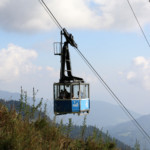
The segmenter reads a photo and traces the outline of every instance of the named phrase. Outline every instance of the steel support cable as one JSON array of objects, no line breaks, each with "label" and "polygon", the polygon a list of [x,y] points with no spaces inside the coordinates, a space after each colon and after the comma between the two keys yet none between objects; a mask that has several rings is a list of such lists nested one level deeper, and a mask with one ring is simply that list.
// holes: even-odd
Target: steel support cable
[{"label": "steel support cable", "polygon": [[150,47],[150,43],[149,42],[143,29],[142,30],[142,26],[141,26],[139,21],[135,13],[131,4],[129,0],[127,0],[127,2],[134,16],[139,27],[145,39],[145,40],[149,47]]},{"label": "steel support cable", "polygon": [[132,115],[129,111],[121,101],[112,90],[103,79],[99,74],[90,63],[82,53],[79,49],[75,48],[78,53],[81,57],[91,70],[96,76],[98,79],[109,93],[113,98],[119,105],[126,114],[131,120],[138,129],[142,134],[148,141],[150,144],[150,137],[147,133],[143,128]]},{"label": "steel support cable", "polygon": [[64,29],[62,27],[56,18],[47,6],[43,0],[39,0],[41,4],[47,12],[51,18],[55,23],[60,30]]},{"label": "steel support cable", "polygon": [[[91,70],[96,76],[98,79],[102,84],[105,88],[110,94],[119,105],[122,109],[127,115],[131,120],[137,128],[143,135],[144,136],[146,136],[146,138],[150,144],[150,137],[147,133],[137,121],[132,115],[129,111],[124,105],[121,101],[111,89],[106,83],[103,79],[94,68],[86,58],[81,52],[78,48],[74,48],[76,49],[78,53],[81,57]],[[40,2],[45,9],[48,13],[52,19],[61,31],[63,29],[62,27],[53,14],[44,2],[43,0],[40,0]],[[137,20],[138,21],[138,20],[134,12],[133,10],[133,12]],[[139,22],[138,23],[139,25],[141,29],[142,29],[140,25]],[[144,37],[147,39],[146,37],[145,34],[144,35]],[[150,46],[149,42],[148,41],[148,39],[147,41],[149,45]],[[129,2],[130,7],[132,8],[130,4]],[[145,31],[141,30],[142,31],[144,32]]]}]

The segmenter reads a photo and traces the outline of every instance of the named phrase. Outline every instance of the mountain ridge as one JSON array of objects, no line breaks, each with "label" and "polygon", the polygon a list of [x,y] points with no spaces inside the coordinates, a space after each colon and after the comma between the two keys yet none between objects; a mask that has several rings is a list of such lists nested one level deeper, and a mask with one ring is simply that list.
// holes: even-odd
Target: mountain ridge
[{"label": "mountain ridge", "polygon": [[[145,150],[150,150],[150,141],[148,142],[142,134],[135,126],[132,121],[128,121],[124,123],[122,123],[113,127],[110,127],[108,130],[111,136],[113,136],[118,139],[119,139],[123,142],[131,146],[133,146],[136,141],[137,140],[138,140],[140,145],[141,145],[141,150],[147,149]],[[136,119],[136,120],[142,127],[147,133],[149,136],[150,134],[150,114],[148,114],[143,116],[142,116]]]},{"label": "mountain ridge", "polygon": [[[103,101],[94,100],[94,101],[91,100],[90,104],[91,106],[89,115],[87,117],[87,124],[90,125],[97,126],[98,128],[102,128],[106,130],[107,130],[108,127],[117,125],[118,124],[128,121],[129,121],[129,119],[126,115],[118,105],[116,105]],[[13,93],[5,91],[0,91],[0,98],[7,100],[13,99],[18,100],[20,99],[20,94],[18,93]],[[48,100],[48,101],[43,100],[45,104],[46,102],[47,104],[48,112],[51,117],[54,117],[53,110],[53,102],[52,100]],[[64,122],[65,122],[66,119],[66,123],[70,117],[74,119],[73,120],[74,122],[78,122],[79,117],[75,115],[69,114],[70,115],[65,115],[65,116]],[[132,115],[136,118],[137,118],[142,115],[131,111]],[[32,99],[30,96],[28,102],[30,104],[32,104]],[[58,120],[61,120],[64,116],[58,116]],[[40,101],[40,98],[37,98],[37,101]],[[83,118],[83,116],[80,116],[80,118]]]}]

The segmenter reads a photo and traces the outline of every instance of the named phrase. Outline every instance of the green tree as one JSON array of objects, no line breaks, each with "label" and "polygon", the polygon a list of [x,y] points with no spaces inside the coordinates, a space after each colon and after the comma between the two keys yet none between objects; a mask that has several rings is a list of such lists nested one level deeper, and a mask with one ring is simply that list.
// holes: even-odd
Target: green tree
[{"label": "green tree", "polygon": [[81,138],[83,141],[86,130],[86,126],[87,128],[86,123],[86,115],[85,115],[81,129]]},{"label": "green tree", "polygon": [[138,140],[136,138],[136,142],[134,146],[135,150],[140,150],[140,145]]}]

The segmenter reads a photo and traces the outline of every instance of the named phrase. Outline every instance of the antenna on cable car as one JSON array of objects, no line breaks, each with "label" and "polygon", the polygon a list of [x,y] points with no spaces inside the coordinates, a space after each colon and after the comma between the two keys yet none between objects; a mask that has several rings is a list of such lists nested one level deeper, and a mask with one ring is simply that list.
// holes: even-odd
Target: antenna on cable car
[{"label": "antenna on cable car", "polygon": [[[71,62],[69,50],[69,44],[73,47],[77,49],[77,45],[76,42],[75,42],[72,34],[68,33],[66,29],[62,27],[50,10],[44,2],[45,1],[41,0],[40,1],[42,5],[48,12],[51,17],[55,23],[61,31],[60,33],[61,37],[61,41],[59,42],[55,42],[54,45],[54,53],[55,55],[59,55],[61,58],[60,77],[59,82],[53,84],[54,102],[54,111],[55,115],[60,115],[69,114],[71,113],[80,115],[82,113],[86,114],[89,113],[90,109],[90,100],[89,84],[84,82],[84,80],[82,78],[73,76],[72,73]],[[63,37],[65,38],[65,42],[63,44]],[[64,73],[67,72],[67,75]],[[66,71],[65,69],[66,67]]]}]

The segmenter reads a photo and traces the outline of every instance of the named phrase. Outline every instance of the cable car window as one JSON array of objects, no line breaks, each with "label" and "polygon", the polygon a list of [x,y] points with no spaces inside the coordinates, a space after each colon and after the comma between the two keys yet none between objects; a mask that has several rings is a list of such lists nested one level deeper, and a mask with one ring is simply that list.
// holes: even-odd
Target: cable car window
[{"label": "cable car window", "polygon": [[64,85],[60,85],[60,90],[64,90]]},{"label": "cable car window", "polygon": [[88,98],[89,98],[89,85],[87,85],[89,84],[85,85],[85,97]]},{"label": "cable car window", "polygon": [[80,93],[81,99],[85,99],[89,97],[89,93],[88,95],[89,91],[89,85],[87,84],[83,84],[85,85],[80,85]]},{"label": "cable car window", "polygon": [[86,91],[85,86],[86,85],[80,85],[80,93],[81,99],[87,98],[85,96],[85,89]]},{"label": "cable car window", "polygon": [[57,96],[57,85],[55,85],[54,88],[54,99],[55,99],[59,98]]},{"label": "cable car window", "polygon": [[75,99],[79,99],[79,85],[73,85],[73,89],[72,98]]},{"label": "cable car window", "polygon": [[61,85],[59,86],[60,90],[58,92],[58,97],[61,99],[65,98],[64,97],[64,85]]},{"label": "cable car window", "polygon": [[71,89],[70,91],[70,85],[65,85],[64,93],[64,97],[67,99],[70,99],[71,93],[70,95],[71,91],[70,93]]}]

